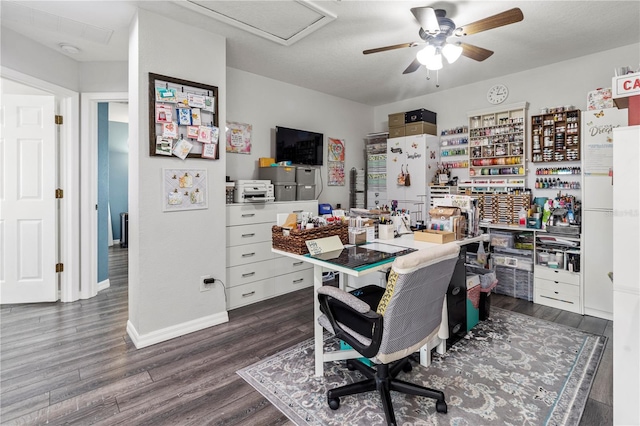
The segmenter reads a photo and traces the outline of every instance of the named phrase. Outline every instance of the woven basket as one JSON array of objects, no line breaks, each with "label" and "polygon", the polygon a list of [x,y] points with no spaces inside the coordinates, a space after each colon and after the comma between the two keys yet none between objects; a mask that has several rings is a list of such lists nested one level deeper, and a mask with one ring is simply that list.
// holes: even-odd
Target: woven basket
[{"label": "woven basket", "polygon": [[338,235],[343,244],[348,244],[348,224],[333,224],[325,226],[309,229],[305,229],[301,230],[295,229],[290,230],[288,236],[283,235],[283,228],[275,225],[272,228],[272,248],[297,254],[305,254],[309,252],[305,241]]}]

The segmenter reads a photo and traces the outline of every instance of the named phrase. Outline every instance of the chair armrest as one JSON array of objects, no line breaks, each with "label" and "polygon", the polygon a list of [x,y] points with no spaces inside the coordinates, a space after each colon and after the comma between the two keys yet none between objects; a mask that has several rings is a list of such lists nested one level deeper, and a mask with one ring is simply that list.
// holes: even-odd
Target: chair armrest
[{"label": "chair armrest", "polygon": [[[370,358],[377,354],[380,346],[383,328],[383,317],[371,309],[365,302],[350,294],[334,287],[328,286],[322,286],[318,291],[318,298],[321,310],[326,316],[333,328],[334,333],[336,337],[344,341],[365,357]],[[371,325],[372,331],[371,342],[367,345],[360,342],[356,336],[344,328],[350,325],[346,323],[342,324],[336,320],[328,300],[333,299],[332,303],[340,307],[349,311],[351,315],[359,317]]]},{"label": "chair armrest", "polygon": [[367,303],[353,295],[343,290],[336,287],[330,286],[321,286],[317,291],[318,295],[319,294],[327,295],[342,302],[346,305],[352,308],[356,311],[362,313],[370,312],[371,308]]}]

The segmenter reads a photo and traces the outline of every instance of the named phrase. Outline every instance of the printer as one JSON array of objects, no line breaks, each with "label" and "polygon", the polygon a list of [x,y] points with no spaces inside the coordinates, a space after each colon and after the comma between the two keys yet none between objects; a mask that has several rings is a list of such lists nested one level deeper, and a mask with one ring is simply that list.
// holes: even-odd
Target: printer
[{"label": "printer", "polygon": [[236,180],[235,187],[234,202],[239,203],[247,203],[272,202],[275,200],[274,191],[274,186],[270,180]]}]

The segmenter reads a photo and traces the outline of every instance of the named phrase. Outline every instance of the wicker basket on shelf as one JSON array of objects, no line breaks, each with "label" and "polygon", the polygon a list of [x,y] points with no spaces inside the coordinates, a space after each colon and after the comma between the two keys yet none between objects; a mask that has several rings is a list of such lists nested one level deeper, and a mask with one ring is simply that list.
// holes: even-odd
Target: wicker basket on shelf
[{"label": "wicker basket on shelf", "polygon": [[309,229],[291,229],[288,236],[284,235],[282,227],[275,225],[272,228],[272,248],[297,254],[304,254],[308,253],[308,249],[306,245],[306,241],[321,238],[329,237],[335,235],[339,236],[343,244],[348,244],[348,224],[335,224]]}]

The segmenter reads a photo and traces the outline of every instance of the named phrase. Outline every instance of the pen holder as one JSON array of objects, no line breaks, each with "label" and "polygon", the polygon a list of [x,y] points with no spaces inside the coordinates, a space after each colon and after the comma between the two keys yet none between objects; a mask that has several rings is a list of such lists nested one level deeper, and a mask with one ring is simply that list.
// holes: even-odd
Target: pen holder
[{"label": "pen holder", "polygon": [[395,237],[394,232],[394,228],[396,227],[392,224],[379,224],[378,227],[378,238],[383,240],[387,240],[392,239]]}]

